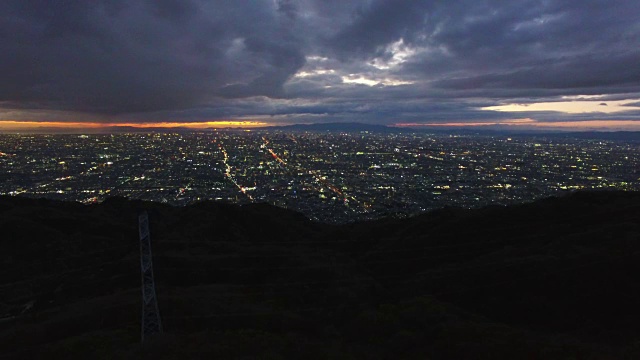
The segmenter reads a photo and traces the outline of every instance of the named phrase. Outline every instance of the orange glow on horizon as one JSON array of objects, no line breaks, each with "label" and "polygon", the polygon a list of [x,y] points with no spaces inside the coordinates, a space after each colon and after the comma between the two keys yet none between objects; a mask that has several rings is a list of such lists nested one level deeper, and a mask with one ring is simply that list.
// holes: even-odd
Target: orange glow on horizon
[{"label": "orange glow on horizon", "polygon": [[[28,121],[0,120],[0,131],[25,131],[42,129],[61,130],[69,129],[80,130],[84,129],[91,130],[98,130],[113,127],[128,127],[140,129],[155,128],[186,128],[190,129],[223,128],[231,127],[240,128],[247,128],[273,126],[278,124],[259,121],[244,121],[226,120],[199,122],[183,122],[127,123],[78,122],[42,121]],[[596,120],[574,121],[542,122],[529,118],[504,120],[484,122],[470,122],[456,121],[440,123],[398,123],[390,125],[397,127],[477,127],[506,126],[510,128],[553,129],[565,129],[588,130],[592,129],[607,130],[633,130],[640,131],[640,121],[630,120]]]},{"label": "orange glow on horizon", "polygon": [[165,122],[143,123],[112,123],[90,122],[68,122],[46,121],[4,121],[0,120],[0,130],[26,130],[42,128],[69,129],[97,129],[113,127],[130,127],[143,129],[148,128],[181,128],[200,129],[222,127],[238,127],[247,128],[274,125],[265,122],[255,121],[239,121],[227,120],[200,122]]},{"label": "orange glow on horizon", "polygon": [[541,122],[526,118],[528,119],[516,119],[503,121],[483,122],[457,122],[435,123],[397,123],[393,126],[402,127],[474,127],[497,126],[503,125],[512,128],[520,127],[525,128],[571,129],[584,130],[594,129],[613,130],[621,129],[632,130],[640,130],[640,121],[630,120],[596,120],[574,121],[550,122]]}]

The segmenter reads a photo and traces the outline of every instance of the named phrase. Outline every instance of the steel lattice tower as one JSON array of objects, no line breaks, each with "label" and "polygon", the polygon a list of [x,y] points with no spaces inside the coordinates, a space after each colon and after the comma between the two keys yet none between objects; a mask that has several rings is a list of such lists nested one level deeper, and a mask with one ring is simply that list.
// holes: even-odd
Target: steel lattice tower
[{"label": "steel lattice tower", "polygon": [[151,247],[150,242],[149,223],[147,211],[139,215],[139,225],[140,247],[142,282],[142,334],[141,341],[144,342],[145,338],[157,333],[162,333],[162,326],[157,302],[153,272]]}]

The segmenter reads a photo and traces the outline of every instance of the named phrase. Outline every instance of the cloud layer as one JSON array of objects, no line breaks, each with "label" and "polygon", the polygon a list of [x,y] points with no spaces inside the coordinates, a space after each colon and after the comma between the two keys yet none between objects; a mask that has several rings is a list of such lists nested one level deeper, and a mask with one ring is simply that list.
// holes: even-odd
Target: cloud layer
[{"label": "cloud layer", "polygon": [[630,100],[621,111],[566,113],[557,109],[530,112],[525,116],[539,121],[620,120],[640,120],[640,3],[634,0],[539,0],[379,1],[313,0],[217,1],[191,0],[7,0],[0,3],[0,111],[0,119],[131,121],[204,121],[216,119],[255,118],[276,122],[365,121],[376,123],[420,123],[493,121],[523,117],[521,112],[482,110],[499,105],[563,102],[580,99],[599,103]]}]

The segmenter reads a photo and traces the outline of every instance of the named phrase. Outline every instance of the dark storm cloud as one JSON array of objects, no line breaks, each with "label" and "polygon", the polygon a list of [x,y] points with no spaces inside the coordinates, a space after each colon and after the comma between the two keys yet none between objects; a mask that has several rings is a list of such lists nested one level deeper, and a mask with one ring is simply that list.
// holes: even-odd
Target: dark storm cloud
[{"label": "dark storm cloud", "polygon": [[[640,4],[633,1],[576,1],[457,1],[451,2],[378,2],[356,18],[353,24],[337,36],[337,49],[342,54],[362,56],[361,51],[375,57],[390,41],[402,38],[406,44],[422,50],[402,68],[397,71],[398,75],[438,81],[436,87],[467,89],[490,88],[598,88],[605,93],[608,86],[634,86],[636,91],[640,82],[639,62],[640,54],[637,50],[639,36]],[[388,12],[392,14],[388,19],[382,15]]]},{"label": "dark storm cloud", "polygon": [[[600,96],[592,101],[638,100],[640,94],[640,4],[634,0],[485,0],[350,1],[346,0],[274,0],[252,1],[157,0],[8,0],[0,3],[0,72],[0,108],[44,112],[48,110],[147,121],[157,119],[192,120],[236,117],[307,118],[315,121],[358,120],[382,123],[480,120],[518,118],[524,114],[479,110],[484,107],[504,104],[580,100],[579,96]],[[550,119],[574,119],[578,116],[555,112],[527,114],[543,121]],[[583,118],[617,118],[597,113]],[[636,119],[634,112],[624,112],[621,117]]]},{"label": "dark storm cloud", "polygon": [[636,66],[640,60],[640,51],[634,50],[620,54],[612,53],[593,55],[576,56],[568,58],[559,58],[551,63],[543,62],[506,73],[500,73],[494,72],[482,75],[463,77],[438,81],[435,86],[446,88],[463,89],[473,88],[538,89],[585,89],[598,89],[602,94],[612,90],[608,87],[626,87],[636,91],[640,90],[640,67]]},{"label": "dark storm cloud", "polygon": [[401,38],[412,39],[423,24],[424,20],[428,17],[431,7],[429,2],[419,1],[373,1],[369,6],[357,9],[353,15],[353,21],[333,37],[329,46],[333,48],[344,57],[361,57],[366,58],[374,54],[381,55],[380,47]]},{"label": "dark storm cloud", "polygon": [[0,87],[0,100],[36,104],[73,110],[117,113],[182,108],[205,102],[218,95],[237,97],[256,95],[279,95],[284,81],[304,63],[304,56],[298,47],[296,36],[281,23],[277,8],[268,2],[223,2],[215,3],[192,1],[79,1],[4,1],[0,7],[3,14],[0,27],[4,41],[0,45],[0,68],[5,75]]}]

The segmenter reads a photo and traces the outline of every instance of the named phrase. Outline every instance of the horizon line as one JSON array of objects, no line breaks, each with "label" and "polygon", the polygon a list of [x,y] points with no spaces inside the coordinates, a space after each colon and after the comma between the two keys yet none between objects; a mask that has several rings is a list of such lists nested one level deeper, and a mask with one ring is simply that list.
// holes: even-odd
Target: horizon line
[{"label": "horizon line", "polygon": [[541,122],[528,118],[481,122],[475,121],[458,121],[419,123],[415,122],[382,124],[371,124],[364,122],[354,122],[302,123],[288,124],[267,122],[258,120],[216,120],[196,122],[147,122],[141,123],[129,122],[63,121],[40,121],[0,120],[0,133],[20,133],[39,132],[64,133],[64,131],[81,132],[86,131],[90,132],[114,130],[128,128],[143,130],[166,129],[186,130],[245,129],[302,125],[343,124],[355,124],[382,126],[398,129],[458,129],[477,129],[507,131],[551,131],[556,132],[579,131],[600,131],[604,132],[619,131],[640,131],[640,121],[630,120],[595,120],[573,121]]}]

